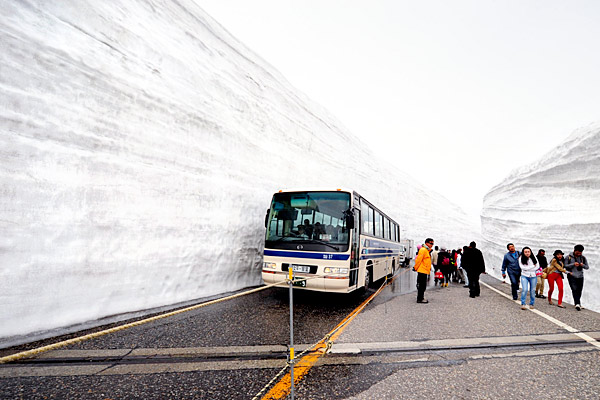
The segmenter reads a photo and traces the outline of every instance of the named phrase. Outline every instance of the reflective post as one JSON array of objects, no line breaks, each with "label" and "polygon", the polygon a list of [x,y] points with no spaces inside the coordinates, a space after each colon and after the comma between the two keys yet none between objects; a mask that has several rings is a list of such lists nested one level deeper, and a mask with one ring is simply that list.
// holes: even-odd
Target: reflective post
[{"label": "reflective post", "polygon": [[294,400],[294,357],[293,324],[293,270],[290,264],[288,271],[289,281],[289,287],[290,321],[290,361],[291,383],[291,399]]}]

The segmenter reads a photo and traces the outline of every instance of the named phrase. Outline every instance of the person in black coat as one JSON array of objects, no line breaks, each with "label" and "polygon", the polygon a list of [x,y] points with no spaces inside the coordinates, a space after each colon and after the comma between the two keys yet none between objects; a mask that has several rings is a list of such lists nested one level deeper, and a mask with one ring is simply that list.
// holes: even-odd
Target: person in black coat
[{"label": "person in black coat", "polygon": [[476,297],[480,295],[480,291],[479,278],[481,273],[485,273],[485,263],[483,255],[480,250],[476,248],[476,243],[473,241],[466,250],[462,258],[462,267],[467,272],[469,283],[469,296],[472,298]]},{"label": "person in black coat", "polygon": [[451,256],[445,248],[441,248],[441,250],[438,254],[438,263],[437,265],[441,270],[444,276],[444,281],[443,279],[441,287],[448,287],[452,270],[451,260]]}]

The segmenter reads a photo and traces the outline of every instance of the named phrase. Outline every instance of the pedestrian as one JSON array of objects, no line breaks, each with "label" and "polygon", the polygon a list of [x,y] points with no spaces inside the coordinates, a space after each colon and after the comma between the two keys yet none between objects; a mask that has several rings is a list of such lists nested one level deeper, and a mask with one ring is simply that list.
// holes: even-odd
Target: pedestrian
[{"label": "pedestrian", "polygon": [[485,261],[482,252],[476,248],[476,242],[472,241],[462,257],[462,265],[468,276],[469,286],[469,295],[472,299],[480,295],[480,286],[479,282],[480,274],[485,273]]},{"label": "pedestrian", "polygon": [[505,279],[507,272],[511,282],[511,287],[513,300],[517,300],[518,298],[519,280],[520,282],[521,271],[518,260],[520,255],[519,251],[516,251],[513,243],[507,244],[508,253],[505,254],[502,265],[502,275],[503,279]]},{"label": "pedestrian", "polygon": [[[466,270],[463,269],[464,273],[465,281],[464,288],[468,288],[469,286],[468,273],[467,275]],[[468,246],[463,246],[462,250],[463,250],[461,255],[465,256],[464,255],[468,250]],[[461,263],[462,265],[462,260]]]},{"label": "pedestrian", "polygon": [[444,277],[443,278],[443,273],[441,270],[441,264],[438,264],[438,260],[439,250],[438,246],[435,246],[433,251],[431,253],[432,265],[434,269],[434,286],[437,286],[438,282],[440,285],[440,287],[443,287]]},{"label": "pedestrian", "polygon": [[433,251],[429,254],[431,254],[432,265],[435,267],[433,268],[437,267],[438,263],[438,258],[439,250],[438,246],[435,246]]},{"label": "pedestrian", "polygon": [[459,281],[459,283],[464,285],[466,281],[466,274],[462,267],[462,249],[458,249],[456,252],[456,259],[457,273]]},{"label": "pedestrian", "polygon": [[457,251],[453,249],[450,253],[451,255],[450,260],[451,258],[451,266],[452,282],[458,283],[459,279],[458,280],[457,269],[457,262],[456,264]]},{"label": "pedestrian", "polygon": [[417,303],[427,304],[429,302],[424,297],[427,284],[427,279],[430,275],[432,262],[430,254],[433,248],[434,240],[431,238],[427,238],[424,244],[419,251],[415,261],[414,269],[417,273]]},{"label": "pedestrian", "polygon": [[584,245],[579,244],[574,247],[574,251],[567,256],[565,262],[565,268],[567,272],[567,278],[570,286],[574,301],[575,307],[577,311],[581,311],[581,297],[584,281],[584,276],[583,269],[589,269],[589,266],[586,257],[581,254],[584,250]]},{"label": "pedestrian", "polygon": [[563,277],[562,273],[566,273],[566,270],[564,268],[564,253],[560,250],[555,250],[553,254],[553,258],[550,263],[547,269],[546,273],[549,286],[548,297],[548,301],[550,305],[553,305],[552,299],[552,295],[554,290],[554,285],[556,281],[558,289],[558,301],[557,306],[561,308],[566,308],[562,305],[563,293]]},{"label": "pedestrian", "polygon": [[443,279],[442,282],[441,287],[448,287],[450,279],[451,271],[451,258],[450,252],[449,254],[443,246],[438,254],[437,258],[438,262],[438,266],[441,271],[443,275]]},{"label": "pedestrian", "polygon": [[545,299],[544,292],[545,281],[543,273],[547,273],[548,262],[545,254],[545,250],[540,248],[536,256],[539,264],[539,268],[542,273],[538,275],[537,283],[535,293],[536,293],[535,297]]},{"label": "pedestrian", "polygon": [[521,255],[519,258],[519,264],[521,271],[521,309],[523,310],[527,309],[525,304],[527,293],[528,291],[530,295],[530,303],[529,308],[532,309],[534,308],[535,297],[534,296],[537,279],[536,272],[538,268],[538,263],[531,249],[527,246],[522,249]]}]

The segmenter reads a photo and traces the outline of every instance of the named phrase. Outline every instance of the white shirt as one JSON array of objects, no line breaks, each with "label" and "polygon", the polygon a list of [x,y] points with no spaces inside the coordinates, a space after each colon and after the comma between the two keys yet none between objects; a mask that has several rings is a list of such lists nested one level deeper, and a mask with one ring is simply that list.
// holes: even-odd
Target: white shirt
[{"label": "white shirt", "polygon": [[521,275],[527,277],[534,277],[536,276],[536,272],[539,267],[539,265],[538,264],[534,264],[531,259],[528,259],[526,264],[522,263],[521,257],[519,257],[519,264],[521,268]]}]

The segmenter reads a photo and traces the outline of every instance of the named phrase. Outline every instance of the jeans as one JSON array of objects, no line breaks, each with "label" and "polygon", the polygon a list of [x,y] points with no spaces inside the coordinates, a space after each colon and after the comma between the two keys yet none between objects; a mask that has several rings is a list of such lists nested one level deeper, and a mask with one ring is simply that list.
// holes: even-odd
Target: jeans
[{"label": "jeans", "polygon": [[[526,277],[521,274],[521,285],[522,289],[521,294],[521,305],[525,305],[526,297],[528,291],[530,295],[530,305],[533,306],[535,301],[535,289],[537,282],[537,276],[530,277]],[[529,285],[529,288],[526,286]]]},{"label": "jeans", "polygon": [[517,300],[518,296],[519,285],[520,273],[515,273],[507,271],[507,273],[511,282],[511,284],[512,296],[514,300]]},{"label": "jeans", "polygon": [[417,301],[421,301],[424,300],[424,294],[426,289],[427,283],[428,274],[422,273],[419,272],[417,278]]},{"label": "jeans", "polygon": [[581,296],[584,282],[584,278],[583,277],[579,278],[575,278],[571,276],[573,275],[568,274],[567,277],[572,293],[574,300],[574,304],[576,305],[580,305]]}]

